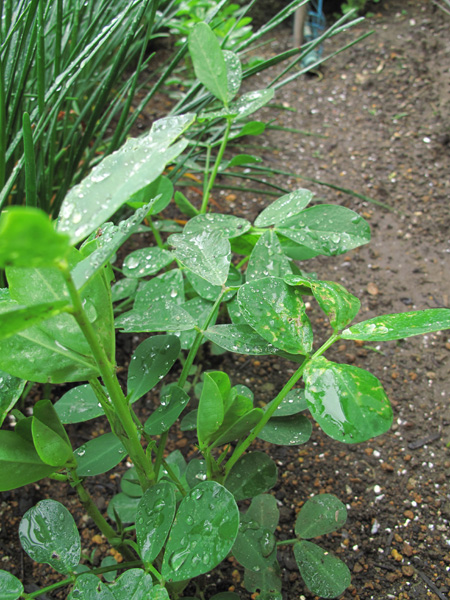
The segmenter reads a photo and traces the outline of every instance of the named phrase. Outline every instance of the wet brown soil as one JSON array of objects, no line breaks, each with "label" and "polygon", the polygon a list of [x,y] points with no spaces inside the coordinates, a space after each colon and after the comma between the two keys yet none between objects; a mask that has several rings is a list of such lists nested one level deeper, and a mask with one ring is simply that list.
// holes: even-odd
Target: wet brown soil
[{"label": "wet brown soil", "polygon": [[[372,243],[336,258],[319,257],[301,266],[307,271],[316,271],[320,278],[339,281],[362,300],[360,320],[385,313],[449,306],[450,286],[450,18],[430,2],[393,0],[377,5],[377,14],[343,36],[325,43],[325,53],[335,51],[341,43],[372,29],[374,35],[328,62],[317,76],[303,76],[278,93],[277,100],[286,110],[267,109],[263,117],[275,117],[279,126],[310,131],[313,136],[277,131],[268,131],[257,151],[268,165],[278,169],[348,188],[391,206],[389,211],[372,203],[294,177],[280,176],[278,182],[287,188],[307,187],[315,191],[317,200],[342,204],[359,212],[372,224]],[[450,440],[450,335],[449,331],[386,344],[359,344],[345,340],[331,348],[326,357],[368,369],[382,381],[394,408],[394,425],[389,433],[363,444],[348,446],[332,441],[316,427],[309,443],[295,449],[260,443],[279,466],[279,482],[273,491],[281,509],[278,540],[291,538],[296,513],[310,495],[324,492],[333,493],[347,505],[349,517],[345,528],[319,541],[348,564],[352,573],[352,585],[341,597],[346,600],[442,600],[450,594],[450,450],[445,446]],[[59,580],[59,576],[33,564],[18,548],[17,529],[20,516],[39,500],[50,495],[63,502],[77,517],[85,553],[96,549],[96,562],[108,551],[89,519],[83,517],[75,494],[68,485],[55,486],[47,480],[1,496],[0,566],[23,578],[31,592],[33,581],[41,586]],[[293,366],[277,358],[224,356],[212,357],[205,355],[206,366],[223,369],[237,382],[251,387],[259,404],[271,401],[293,371]],[[219,209],[253,219],[269,201],[262,194],[214,193]],[[245,599],[251,596],[242,588],[243,571],[227,560],[203,583],[207,599],[217,590],[236,589]],[[316,598],[303,587],[290,547],[279,547],[285,600]],[[118,486],[118,476],[113,473],[88,484],[102,512]],[[264,54],[289,48],[291,30],[280,29]],[[324,318],[312,306],[310,316],[319,339],[329,334]],[[188,456],[195,452],[190,440],[180,433],[171,441],[171,449],[178,448]],[[91,434],[86,428],[74,430],[77,446]],[[143,417],[151,408],[151,398],[139,408]],[[65,598],[60,592],[46,598]]]}]

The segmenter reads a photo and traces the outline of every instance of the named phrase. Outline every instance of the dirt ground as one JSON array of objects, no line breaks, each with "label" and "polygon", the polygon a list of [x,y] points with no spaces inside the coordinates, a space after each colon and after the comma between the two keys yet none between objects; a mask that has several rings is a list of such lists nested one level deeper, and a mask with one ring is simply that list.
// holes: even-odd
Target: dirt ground
[{"label": "dirt ground", "polygon": [[[282,176],[278,181],[288,188],[307,187],[315,191],[317,200],[343,204],[362,214],[372,226],[372,243],[336,258],[320,257],[301,265],[307,271],[316,271],[321,278],[340,282],[362,300],[358,321],[385,313],[450,306],[450,19],[431,2],[390,0],[375,5],[376,15],[325,45],[325,54],[372,28],[375,32],[368,39],[328,62],[317,76],[303,76],[277,94],[276,102],[285,108],[266,111],[263,117],[276,117],[278,126],[307,130],[314,136],[270,130],[258,144],[263,160],[272,167],[345,187],[389,205],[392,210],[292,177]],[[259,443],[279,464],[279,482],[273,491],[282,511],[278,540],[291,538],[295,514],[308,496],[323,492],[333,493],[347,505],[349,516],[344,529],[323,538],[320,543],[344,559],[352,573],[352,585],[341,597],[346,600],[447,600],[450,592],[450,450],[445,446],[450,440],[450,331],[395,342],[362,345],[344,340],[327,352],[327,358],[367,369],[380,379],[394,407],[394,426],[389,433],[363,444],[348,446],[330,440],[316,427],[308,444],[290,449]],[[1,494],[0,566],[25,579],[29,593],[34,589],[32,581],[44,585],[60,579],[32,563],[18,548],[17,529],[20,515],[51,491],[50,483],[46,480],[22,490]],[[292,365],[277,358],[227,356],[206,358],[212,367],[225,369],[234,381],[251,387],[258,402],[271,401],[293,371]],[[284,600],[313,600],[300,578],[290,547],[280,547]],[[251,596],[242,587],[243,571],[227,560],[204,582],[206,598],[233,585],[245,600]],[[249,194],[243,197],[224,192],[215,196],[222,209],[252,220],[269,201],[261,195]],[[104,546],[91,540],[95,532],[90,521],[82,517],[74,492],[68,486],[60,485],[56,496],[77,516],[85,551],[96,547],[98,558]],[[114,474],[89,485],[102,511],[118,485]],[[276,53],[291,46],[291,29],[280,29],[264,53]],[[310,316],[319,338],[328,334],[323,317],[312,308]],[[190,440],[180,436],[171,443],[187,454],[192,451]],[[62,598],[66,596],[48,594],[46,598]]]}]

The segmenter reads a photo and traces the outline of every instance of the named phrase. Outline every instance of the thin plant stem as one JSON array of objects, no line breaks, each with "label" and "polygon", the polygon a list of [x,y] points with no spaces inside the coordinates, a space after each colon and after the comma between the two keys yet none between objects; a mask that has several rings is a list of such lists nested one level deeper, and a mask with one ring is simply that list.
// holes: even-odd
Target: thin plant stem
[{"label": "thin plant stem", "polygon": [[228,474],[231,469],[238,460],[256,438],[261,431],[275,412],[282,401],[301,377],[307,364],[324,353],[331,345],[339,339],[339,335],[334,334],[310,357],[306,357],[303,362],[282,389],[265,412],[261,420],[243,442],[236,448],[234,453],[228,461],[225,467],[225,474]]},{"label": "thin plant stem", "polygon": [[227,124],[222,142],[220,146],[212,172],[209,180],[203,195],[202,205],[200,210],[200,214],[205,214],[207,210],[209,196],[215,181],[227,144],[229,136],[231,131],[232,123],[232,118],[228,116],[227,120]]}]

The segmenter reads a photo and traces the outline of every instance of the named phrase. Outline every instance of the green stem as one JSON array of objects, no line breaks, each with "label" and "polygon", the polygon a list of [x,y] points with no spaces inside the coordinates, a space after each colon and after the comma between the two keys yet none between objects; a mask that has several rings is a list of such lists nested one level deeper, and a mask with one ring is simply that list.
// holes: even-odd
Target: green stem
[{"label": "green stem", "polygon": [[187,492],[171,467],[169,463],[164,459],[163,458],[162,463],[164,467],[167,471],[169,475],[179,490],[183,497],[184,496],[185,496]]},{"label": "green stem", "polygon": [[147,216],[147,220],[151,229],[156,242],[158,247],[162,249],[165,247],[160,234],[158,230],[156,228],[152,220],[151,216]]},{"label": "green stem", "polygon": [[207,207],[210,193],[215,181],[223,156],[226,148],[232,125],[232,118],[228,116],[227,120],[227,124],[223,139],[218,152],[211,176],[205,190],[204,191],[201,209],[200,210],[200,214],[205,214],[207,210]]},{"label": "green stem", "polygon": [[163,456],[168,437],[168,430],[161,435],[160,442],[157,449],[156,454],[154,467],[155,475],[156,480],[158,480],[160,468],[163,460]]},{"label": "green stem", "polygon": [[251,256],[246,256],[238,263],[235,266],[237,270],[240,270],[241,267],[249,261],[250,257]]},{"label": "green stem", "polygon": [[300,541],[296,538],[294,539],[292,539],[275,542],[277,546],[292,545],[299,542]]},{"label": "green stem", "polygon": [[67,264],[61,264],[60,268],[65,280],[73,306],[72,313],[84,335],[89,345],[114,408],[113,420],[111,424],[112,429],[120,438],[132,460],[136,468],[140,483],[144,491],[154,483],[155,479],[152,465],[148,460],[142,447],[136,426],[131,415],[128,403],[117,379],[114,366],[109,360],[83,308],[81,298],[71,276],[70,271]]},{"label": "green stem", "polygon": [[233,454],[226,464],[225,471],[227,475],[231,469],[241,456],[256,438],[261,431],[275,412],[282,401],[301,377],[307,364],[322,354],[335,342],[339,339],[340,335],[334,334],[310,357],[306,357],[301,365],[288,381],[273,401],[270,406],[265,412],[261,420],[243,442],[235,450]]}]

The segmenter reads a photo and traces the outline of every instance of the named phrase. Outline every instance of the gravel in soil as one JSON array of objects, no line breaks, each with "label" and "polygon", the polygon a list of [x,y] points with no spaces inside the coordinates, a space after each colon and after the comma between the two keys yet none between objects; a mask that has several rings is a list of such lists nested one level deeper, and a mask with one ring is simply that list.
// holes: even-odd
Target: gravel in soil
[{"label": "gravel in soil", "polygon": [[[322,279],[339,281],[362,300],[360,320],[381,314],[449,305],[450,255],[449,227],[450,155],[450,19],[431,2],[393,0],[376,5],[377,14],[325,46],[325,53],[373,28],[373,35],[325,64],[317,76],[303,76],[278,93],[277,100],[286,110],[267,109],[264,117],[278,119],[276,125],[310,131],[312,136],[272,131],[256,143],[265,163],[300,177],[280,176],[279,183],[292,189],[302,186],[315,190],[317,200],[346,205],[362,214],[372,226],[372,243],[335,258],[317,258],[302,265],[306,271],[316,271]],[[366,368],[380,379],[394,407],[394,424],[391,432],[363,444],[348,447],[330,440],[316,426],[310,443],[297,448],[275,447],[260,441],[259,448],[269,453],[279,466],[279,482],[273,492],[279,503],[281,517],[277,536],[281,540],[291,537],[296,513],[310,495],[324,492],[336,494],[350,509],[346,527],[319,542],[346,562],[352,571],[352,586],[341,596],[346,600],[425,599],[442,600],[450,595],[450,451],[445,447],[450,438],[449,379],[450,371],[450,332],[439,333],[379,345],[341,341],[326,354],[328,358]],[[96,563],[110,550],[82,512],[71,487],[43,482],[1,495],[0,565],[25,580],[28,591],[59,580],[60,576],[33,563],[19,548],[17,533],[20,516],[40,499],[50,496],[62,501],[73,513],[81,532],[84,553],[94,552]],[[205,350],[205,365],[229,372],[234,382],[249,385],[261,405],[271,400],[293,371],[293,365],[276,358],[212,356]],[[259,194],[224,194],[215,193],[215,201],[221,210],[253,219],[269,201]],[[216,591],[235,589],[245,598],[251,597],[242,587],[243,571],[227,560],[203,584],[208,599]],[[315,599],[302,584],[291,549],[280,547],[279,556],[284,584],[284,599]],[[102,512],[118,486],[118,474],[112,473],[87,484]],[[391,210],[300,179],[302,175],[351,189],[390,206]],[[292,31],[282,28],[264,51],[267,55],[289,48]],[[179,448],[187,457],[195,452],[192,440],[179,432],[171,441],[171,449]],[[309,314],[316,331],[328,332],[322,315],[312,307]],[[93,433],[85,427],[71,430],[80,444]],[[139,407],[143,417],[152,409],[150,396]],[[108,426],[98,419],[95,436]],[[126,336],[124,346],[136,343],[132,336]],[[46,597],[65,598],[64,591]]]}]

